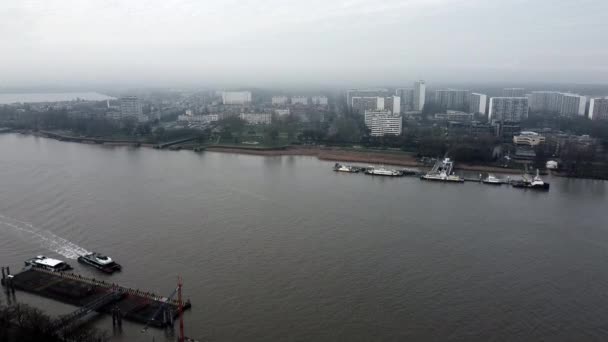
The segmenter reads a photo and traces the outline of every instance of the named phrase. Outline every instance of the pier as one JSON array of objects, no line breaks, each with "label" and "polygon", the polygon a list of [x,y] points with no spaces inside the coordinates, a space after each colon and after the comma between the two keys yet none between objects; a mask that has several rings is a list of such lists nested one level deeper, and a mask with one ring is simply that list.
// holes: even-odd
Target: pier
[{"label": "pier", "polygon": [[[9,269],[2,267],[2,285],[8,291],[20,290],[80,307],[79,309],[70,314],[63,316],[58,324],[67,325],[77,320],[81,320],[93,312],[112,314],[114,324],[121,325],[122,319],[160,328],[172,326],[174,321],[180,314],[180,303],[176,300],[158,295],[148,291],[125,287],[112,283],[71,273],[53,272],[34,268],[26,269],[12,276]],[[183,310],[191,309],[191,303],[187,300],[182,306]]]}]

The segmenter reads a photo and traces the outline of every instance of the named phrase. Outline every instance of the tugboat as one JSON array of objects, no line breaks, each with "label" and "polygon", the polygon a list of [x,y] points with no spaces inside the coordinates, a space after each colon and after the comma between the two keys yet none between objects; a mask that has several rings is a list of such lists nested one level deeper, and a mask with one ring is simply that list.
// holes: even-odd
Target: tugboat
[{"label": "tugboat", "polygon": [[482,183],[492,185],[500,185],[504,183],[502,180],[490,174],[487,177],[482,180]]},{"label": "tugboat", "polygon": [[351,166],[344,165],[337,163],[334,166],[334,171],[339,172],[358,173],[359,171],[359,169],[355,167]]},{"label": "tugboat", "polygon": [[43,269],[48,271],[57,272],[61,272],[71,270],[72,268],[70,265],[60,260],[54,259],[40,255],[33,258],[25,261],[26,267],[31,267]]},{"label": "tugboat", "polygon": [[372,167],[371,167],[366,170],[366,174],[371,175],[389,176],[394,177],[402,176],[403,175],[400,171],[396,170],[390,170],[383,167],[376,168]]},{"label": "tugboat", "polygon": [[538,190],[549,190],[550,184],[542,180],[539,175],[539,170],[537,169],[536,175],[531,181],[526,173],[524,174],[522,180],[512,182],[512,186],[516,188],[526,188]]},{"label": "tugboat", "polygon": [[116,271],[120,271],[122,267],[111,259],[110,257],[94,252],[80,256],[77,260],[81,263],[96,268],[102,271],[102,272],[110,274]]}]

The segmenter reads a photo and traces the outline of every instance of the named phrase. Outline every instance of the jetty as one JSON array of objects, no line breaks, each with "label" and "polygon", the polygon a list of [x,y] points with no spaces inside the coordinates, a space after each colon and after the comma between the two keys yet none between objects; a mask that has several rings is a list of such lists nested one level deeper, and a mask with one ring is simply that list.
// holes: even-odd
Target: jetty
[{"label": "jetty", "polygon": [[111,314],[114,324],[121,325],[123,319],[159,328],[172,326],[175,319],[184,311],[192,308],[189,299],[184,303],[173,299],[173,295],[168,298],[145,290],[129,288],[105,281],[66,272],[54,272],[36,268],[27,268],[16,274],[12,275],[9,268],[2,267],[2,278],[1,283],[9,293],[19,290],[80,307],[76,311],[62,317],[59,321],[61,325],[67,325],[77,320],[81,321],[89,317],[92,312]]}]

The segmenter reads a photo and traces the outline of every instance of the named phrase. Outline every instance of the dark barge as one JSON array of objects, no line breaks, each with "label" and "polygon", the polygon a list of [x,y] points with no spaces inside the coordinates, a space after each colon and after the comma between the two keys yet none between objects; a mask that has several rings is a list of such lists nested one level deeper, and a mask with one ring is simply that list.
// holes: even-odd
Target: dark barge
[{"label": "dark barge", "polygon": [[[19,273],[4,277],[4,267],[2,285],[66,303],[77,306],[85,306],[111,294],[117,294],[115,301],[99,308],[95,311],[114,315],[119,311],[121,318],[128,320],[160,328],[167,327],[179,316],[179,302],[150,292],[125,287],[115,284],[82,276],[74,273],[54,272],[34,268],[26,269]],[[184,311],[191,308],[191,303],[187,301],[182,306]]]}]

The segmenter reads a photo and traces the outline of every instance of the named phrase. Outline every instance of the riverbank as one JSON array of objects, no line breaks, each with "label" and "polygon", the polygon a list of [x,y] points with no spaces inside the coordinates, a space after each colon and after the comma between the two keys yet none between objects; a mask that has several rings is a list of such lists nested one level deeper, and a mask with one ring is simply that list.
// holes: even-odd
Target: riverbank
[{"label": "riverbank", "polygon": [[[414,154],[395,150],[377,150],[346,148],[342,147],[312,146],[291,145],[274,147],[263,147],[231,145],[208,145],[203,148],[210,152],[232,153],[265,156],[314,156],[321,160],[337,162],[367,164],[376,164],[403,167],[409,167],[425,169],[430,166],[419,162]],[[50,138],[62,141],[68,141],[92,144],[102,144],[108,146],[154,147],[156,145],[137,141],[119,140],[69,136],[55,132],[43,132],[21,131],[18,133],[29,134]],[[523,170],[517,169],[475,164],[456,163],[455,170],[487,173],[520,174]],[[191,144],[177,145],[182,148],[195,150],[195,146]]]}]

